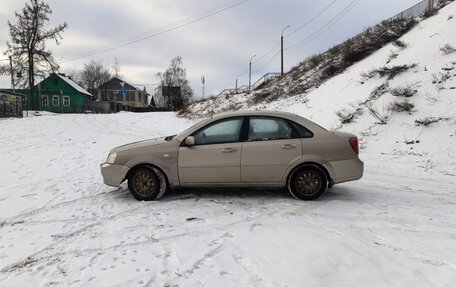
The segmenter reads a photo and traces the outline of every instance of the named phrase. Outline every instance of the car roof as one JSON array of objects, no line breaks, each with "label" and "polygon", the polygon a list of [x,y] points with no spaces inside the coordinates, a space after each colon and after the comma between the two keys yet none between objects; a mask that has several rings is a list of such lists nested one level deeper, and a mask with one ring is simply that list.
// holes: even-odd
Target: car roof
[{"label": "car roof", "polygon": [[218,114],[211,117],[213,119],[219,119],[228,117],[239,116],[274,116],[288,118],[298,117],[298,115],[292,113],[286,112],[277,111],[259,110],[243,110],[245,111],[241,111],[227,112]]}]

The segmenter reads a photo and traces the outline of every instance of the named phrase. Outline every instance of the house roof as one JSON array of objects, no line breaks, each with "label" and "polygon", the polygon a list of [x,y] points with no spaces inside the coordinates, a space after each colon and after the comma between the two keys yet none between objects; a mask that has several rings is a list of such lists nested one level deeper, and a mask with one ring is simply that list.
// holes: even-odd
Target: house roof
[{"label": "house roof", "polygon": [[86,90],[70,79],[66,77],[56,73],[54,74],[57,76],[67,83],[79,92],[90,96],[94,96],[91,94]]},{"label": "house roof", "polygon": [[[138,90],[138,88],[119,78],[115,76],[114,77],[105,82],[99,86],[100,89],[111,88],[115,87],[116,89],[119,88],[119,89],[122,87],[120,83],[122,83],[123,82],[125,87],[129,90]],[[118,85],[116,84],[113,85],[115,86],[111,86],[114,84],[112,83],[118,83]]]}]

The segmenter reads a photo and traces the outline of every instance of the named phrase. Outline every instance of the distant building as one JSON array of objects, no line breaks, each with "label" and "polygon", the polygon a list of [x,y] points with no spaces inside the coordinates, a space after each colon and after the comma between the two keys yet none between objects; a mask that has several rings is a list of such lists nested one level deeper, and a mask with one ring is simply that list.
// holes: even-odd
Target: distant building
[{"label": "distant building", "polygon": [[25,95],[17,93],[15,93],[11,91],[1,90],[0,88],[0,118],[15,117],[23,117],[23,111],[22,113],[23,104],[25,99]]},{"label": "distant building", "polygon": [[113,78],[99,86],[98,90],[97,99],[98,101],[102,101],[115,102],[124,106],[125,107],[148,107],[148,97],[149,95],[146,90],[145,87],[141,90],[117,77],[113,77]]},{"label": "distant building", "polygon": [[93,97],[90,93],[63,74],[52,73],[46,78],[37,84],[32,91],[29,89],[16,89],[15,92],[25,95],[25,99],[23,99],[24,109],[33,110],[40,110],[58,113],[82,113],[88,109],[88,104],[93,101]]},{"label": "distant building", "polygon": [[156,88],[155,93],[153,96],[151,100],[151,104],[154,103],[154,106],[158,108],[162,108],[173,109],[173,99],[180,96],[181,92],[180,87],[164,86],[160,86]]},{"label": "distant building", "polygon": [[77,84],[69,78],[62,74],[53,73],[37,85],[35,89],[35,95],[30,99],[31,109],[44,110],[46,111],[60,113],[60,112],[67,113],[81,113],[87,110],[88,103],[93,100],[93,95]]}]

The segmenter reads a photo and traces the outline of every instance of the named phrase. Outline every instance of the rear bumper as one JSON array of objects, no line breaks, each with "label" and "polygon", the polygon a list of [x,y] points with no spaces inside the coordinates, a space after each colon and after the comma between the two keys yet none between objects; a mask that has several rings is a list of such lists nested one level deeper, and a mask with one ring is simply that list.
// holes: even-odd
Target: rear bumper
[{"label": "rear bumper", "polygon": [[333,174],[331,175],[333,180],[334,184],[350,181],[357,180],[362,178],[364,170],[364,164],[359,158],[355,158],[355,159],[327,162],[332,168]]},{"label": "rear bumper", "polygon": [[100,166],[102,177],[103,175],[103,180],[106,185],[118,187],[124,180],[129,169],[129,167],[121,165],[102,163]]}]

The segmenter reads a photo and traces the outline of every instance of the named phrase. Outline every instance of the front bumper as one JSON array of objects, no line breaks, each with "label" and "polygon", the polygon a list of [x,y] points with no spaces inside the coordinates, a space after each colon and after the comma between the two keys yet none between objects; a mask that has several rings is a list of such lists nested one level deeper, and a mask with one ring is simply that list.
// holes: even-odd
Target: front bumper
[{"label": "front bumper", "polygon": [[129,169],[129,167],[121,165],[102,163],[101,165],[100,163],[101,175],[102,173],[104,183],[109,186],[113,186],[118,187],[124,180],[126,176]]}]

